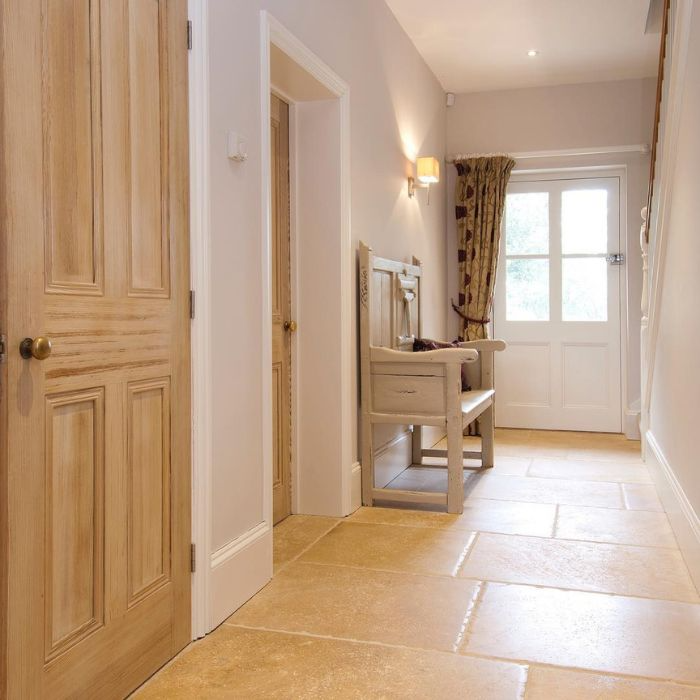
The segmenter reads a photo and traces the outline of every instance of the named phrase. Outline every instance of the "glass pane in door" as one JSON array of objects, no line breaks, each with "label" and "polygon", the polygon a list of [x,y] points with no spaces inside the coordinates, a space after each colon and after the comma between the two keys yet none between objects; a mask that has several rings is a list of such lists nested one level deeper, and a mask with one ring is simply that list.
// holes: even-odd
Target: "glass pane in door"
[{"label": "glass pane in door", "polygon": [[506,260],[506,318],[510,321],[549,321],[549,260],[540,258],[517,258]]},{"label": "glass pane in door", "polygon": [[578,190],[565,190],[562,194],[562,254],[598,254],[607,252],[608,240],[608,191],[603,189],[582,189]]},{"label": "glass pane in door", "polygon": [[508,194],[506,200],[505,232],[506,236],[506,255],[516,255],[549,254],[549,192],[536,192],[534,193],[520,193]]},{"label": "glass pane in door", "polygon": [[565,257],[562,261],[562,321],[602,322],[607,321],[607,263],[604,257]]}]

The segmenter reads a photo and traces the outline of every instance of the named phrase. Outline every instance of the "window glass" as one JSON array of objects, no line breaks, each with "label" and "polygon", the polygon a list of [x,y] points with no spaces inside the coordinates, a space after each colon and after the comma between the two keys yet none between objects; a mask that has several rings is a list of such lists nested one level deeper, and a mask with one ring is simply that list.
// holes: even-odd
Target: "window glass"
[{"label": "window glass", "polygon": [[549,195],[546,191],[536,193],[515,193],[507,195],[505,220],[506,224],[506,255],[512,255],[549,254]]},{"label": "window glass", "polygon": [[506,264],[506,318],[510,321],[549,321],[549,259],[507,259]]}]

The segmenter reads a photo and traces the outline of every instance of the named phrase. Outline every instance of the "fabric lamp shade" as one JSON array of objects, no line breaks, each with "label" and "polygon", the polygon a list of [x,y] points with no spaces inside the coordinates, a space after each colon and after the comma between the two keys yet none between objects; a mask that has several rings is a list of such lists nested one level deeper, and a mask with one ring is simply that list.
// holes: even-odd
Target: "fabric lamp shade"
[{"label": "fabric lamp shade", "polygon": [[417,179],[424,184],[439,183],[439,161],[434,157],[428,156],[430,157],[419,157],[417,160]]}]

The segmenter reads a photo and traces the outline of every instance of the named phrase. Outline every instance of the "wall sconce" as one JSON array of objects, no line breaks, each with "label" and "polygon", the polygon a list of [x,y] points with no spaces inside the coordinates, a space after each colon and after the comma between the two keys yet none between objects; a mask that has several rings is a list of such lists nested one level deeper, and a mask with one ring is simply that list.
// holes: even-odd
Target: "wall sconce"
[{"label": "wall sconce", "polygon": [[427,157],[419,157],[416,162],[418,185],[413,177],[408,177],[408,196],[412,199],[415,195],[416,188],[428,188],[427,202],[429,205],[430,188],[430,184],[439,182],[439,162],[436,157],[429,156]]}]

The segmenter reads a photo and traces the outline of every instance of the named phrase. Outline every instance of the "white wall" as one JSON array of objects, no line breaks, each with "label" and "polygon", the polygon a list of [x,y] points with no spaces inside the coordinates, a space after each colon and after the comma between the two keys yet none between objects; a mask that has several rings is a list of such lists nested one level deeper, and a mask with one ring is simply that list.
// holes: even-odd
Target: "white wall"
[{"label": "white wall", "polygon": [[[522,152],[650,143],[654,114],[656,79],[645,79],[465,94],[456,96],[455,106],[447,110],[447,153]],[[646,204],[649,158],[640,154],[537,159],[518,162],[516,168],[543,168],[618,165],[627,165],[627,198],[628,244],[627,250],[628,298],[628,336],[627,407],[637,406],[640,396],[639,328],[640,323],[641,259],[638,242],[641,208]],[[448,190],[448,290],[456,298],[458,292],[457,235],[454,217],[454,167],[448,166],[447,186]],[[448,331],[450,338],[458,333],[458,318],[450,311]]]},{"label": "white wall", "polygon": [[698,454],[698,427],[700,423],[700,362],[700,314],[697,301],[700,297],[700,217],[698,211],[698,183],[700,179],[700,22],[700,6],[696,1],[692,14],[687,71],[683,82],[675,161],[670,178],[669,218],[664,233],[665,246],[659,304],[657,308],[658,334],[655,348],[649,422],[649,429],[653,442],[649,454],[652,464],[663,468],[662,495],[670,489],[676,492],[664,501],[696,580],[700,584],[700,461]]},{"label": "white wall", "polygon": [[[427,280],[424,301],[426,335],[445,335],[446,276],[444,185],[440,184],[431,194],[432,205],[426,206],[423,191],[413,200],[407,199],[405,179],[416,155],[435,155],[441,160],[445,153],[445,112],[443,91],[383,2],[373,0],[209,0],[211,242],[212,332],[212,550],[218,549],[259,523],[262,517],[261,373],[260,344],[263,320],[259,278],[262,263],[260,77],[260,9],[267,10],[350,85],[351,135],[351,206],[353,242],[368,241],[380,255],[409,260],[414,253],[424,261]],[[232,129],[248,137],[249,160],[238,165],[225,158],[226,132]],[[356,331],[343,340],[356,347]],[[357,423],[347,427],[356,442]]]}]

